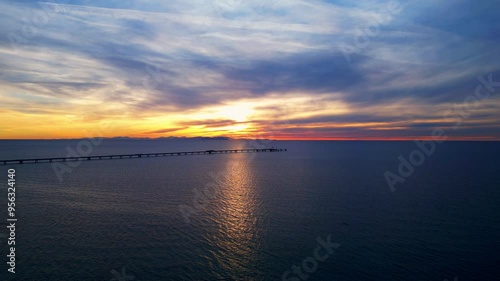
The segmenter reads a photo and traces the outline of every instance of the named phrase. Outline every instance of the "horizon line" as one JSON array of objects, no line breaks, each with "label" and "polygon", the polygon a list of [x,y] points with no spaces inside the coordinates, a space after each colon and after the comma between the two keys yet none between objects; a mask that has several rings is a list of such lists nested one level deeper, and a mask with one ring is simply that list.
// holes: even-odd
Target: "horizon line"
[{"label": "horizon line", "polygon": [[[0,138],[0,141],[54,141],[75,140],[98,139],[104,139],[111,140],[115,139],[136,140],[194,140],[198,139],[215,140],[221,141],[226,140],[240,140],[247,141],[258,140],[281,141],[436,141],[436,139],[429,137],[415,137],[413,138],[409,137],[405,138],[401,137],[389,138],[349,138],[329,137],[307,138],[237,138],[221,136],[213,137],[205,137],[201,136],[191,137],[147,137],[136,137],[118,136],[116,137],[103,137],[69,138]],[[500,138],[486,137],[449,137],[445,140],[438,140],[441,141],[461,141],[496,142],[500,141]]]}]

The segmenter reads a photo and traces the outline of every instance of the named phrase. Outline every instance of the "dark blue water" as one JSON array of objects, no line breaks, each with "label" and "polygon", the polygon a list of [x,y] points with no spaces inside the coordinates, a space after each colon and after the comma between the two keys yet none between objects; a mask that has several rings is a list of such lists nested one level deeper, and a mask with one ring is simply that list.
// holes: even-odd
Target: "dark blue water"
[{"label": "dark blue water", "polygon": [[[17,183],[16,275],[8,273],[6,238],[1,236],[0,280],[310,280],[454,280],[500,280],[500,165],[500,142],[449,142],[436,145],[435,151],[402,183],[397,183],[392,193],[383,175],[388,170],[397,173],[399,155],[406,157],[418,147],[412,142],[285,142],[273,141],[264,145],[288,148],[288,152],[272,153],[216,155],[92,161],[69,167],[59,177],[51,164],[0,165],[2,235],[6,234],[7,168],[15,168]],[[92,154],[140,153],[254,147],[261,144],[244,141],[146,141],[106,140],[90,149]],[[60,156],[67,156],[67,146],[76,151],[79,141],[0,141],[0,159]],[[321,261],[314,256],[319,240],[341,244],[328,250],[320,247]]]}]

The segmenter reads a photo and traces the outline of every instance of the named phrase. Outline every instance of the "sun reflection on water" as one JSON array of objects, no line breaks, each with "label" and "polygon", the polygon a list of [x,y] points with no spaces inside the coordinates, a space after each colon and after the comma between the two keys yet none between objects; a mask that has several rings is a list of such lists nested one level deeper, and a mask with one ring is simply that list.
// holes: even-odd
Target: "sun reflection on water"
[{"label": "sun reflection on water", "polygon": [[253,268],[258,259],[258,255],[257,251],[260,247],[262,236],[262,227],[259,226],[260,221],[260,204],[258,198],[258,192],[255,187],[254,181],[253,172],[248,155],[241,154],[235,155],[235,158],[227,163],[225,171],[225,180],[220,192],[214,211],[217,217],[217,221],[218,229],[216,237],[213,241],[216,245],[215,249],[221,249],[215,254],[218,265],[227,272],[236,275],[240,272],[244,272],[248,273],[249,268]]}]

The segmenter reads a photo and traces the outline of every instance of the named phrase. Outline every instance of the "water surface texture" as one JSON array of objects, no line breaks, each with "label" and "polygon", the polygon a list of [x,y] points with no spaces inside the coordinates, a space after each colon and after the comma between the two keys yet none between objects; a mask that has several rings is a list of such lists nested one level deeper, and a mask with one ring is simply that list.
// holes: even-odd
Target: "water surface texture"
[{"label": "water surface texture", "polygon": [[[83,161],[58,178],[51,164],[0,165],[2,178],[1,213],[2,226],[6,223],[7,169],[16,169],[17,189],[16,275],[7,273],[6,238],[1,236],[1,280],[141,280],[295,280],[388,280],[495,280],[499,280],[500,220],[500,142],[449,142],[437,145],[434,153],[392,192],[383,175],[388,170],[397,173],[399,155],[408,156],[417,146],[412,142],[273,141],[265,145],[286,148],[288,152],[209,155],[116,160]],[[137,140],[104,140],[101,144],[92,148],[92,155],[162,152],[217,149],[256,148],[249,141]],[[78,140],[70,141],[0,141],[0,158],[65,157],[68,146],[76,150]],[[321,262],[313,258],[319,240],[341,244]],[[196,211],[185,215],[179,207]],[[301,268],[301,276],[293,272],[293,266]],[[321,255],[326,256],[327,250],[321,249]]]}]

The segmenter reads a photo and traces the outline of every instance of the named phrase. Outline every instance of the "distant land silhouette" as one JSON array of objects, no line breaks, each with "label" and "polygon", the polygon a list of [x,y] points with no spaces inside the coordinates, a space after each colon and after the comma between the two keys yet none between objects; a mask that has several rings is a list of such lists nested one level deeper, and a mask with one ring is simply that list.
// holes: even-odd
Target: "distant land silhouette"
[{"label": "distant land silhouette", "polygon": [[[68,138],[46,139],[0,139],[1,140],[33,140],[31,141],[40,140],[70,140],[93,139],[116,140],[233,140],[233,138],[227,137],[218,136],[216,137],[203,137],[199,136],[195,137],[172,137],[174,136],[164,137],[151,138],[149,137],[135,137],[119,136],[117,137],[101,137],[79,138]],[[243,139],[237,139],[240,140],[245,140]]]}]

